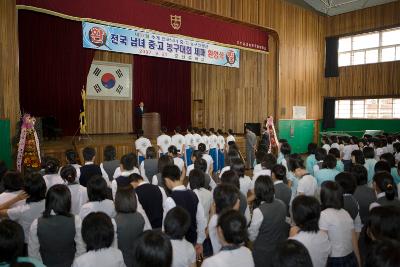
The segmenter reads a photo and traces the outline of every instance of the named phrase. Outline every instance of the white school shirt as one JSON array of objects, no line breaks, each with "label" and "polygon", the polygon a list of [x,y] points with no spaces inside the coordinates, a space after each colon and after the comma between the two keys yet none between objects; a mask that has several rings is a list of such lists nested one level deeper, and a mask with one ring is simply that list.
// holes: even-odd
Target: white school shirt
[{"label": "white school shirt", "polygon": [[218,139],[217,135],[213,134],[212,133],[209,137],[209,145],[210,149],[213,149],[218,147]]},{"label": "white school shirt", "polygon": [[195,146],[194,137],[191,133],[188,133],[184,136],[185,140],[185,148],[187,149],[191,148]]},{"label": "white school shirt", "polygon": [[[41,261],[42,261],[40,250],[40,244],[37,232],[38,228],[38,219],[35,219],[32,224],[30,228],[28,247],[28,253],[29,257],[35,258]],[[81,255],[86,252],[86,245],[83,240],[81,234],[81,226],[82,222],[79,216],[74,215],[75,224],[75,235],[74,239],[76,248],[75,257],[77,257]]]},{"label": "white school shirt", "polygon": [[18,206],[14,208],[10,209],[7,210],[7,214],[10,219],[19,223],[22,227],[24,231],[25,237],[25,242],[28,243],[30,228],[31,225],[34,220],[42,216],[42,214],[45,209],[45,200],[40,200],[42,201],[36,202],[26,203],[26,204]]},{"label": "white school shirt", "polygon": [[236,142],[236,140],[234,136],[232,135],[228,135],[226,139],[226,142],[227,144],[232,141],[235,142]]},{"label": "white school shirt", "polygon": [[[82,166],[78,164],[69,164],[74,167],[76,171],[76,181],[79,181],[80,176],[81,172],[80,174],[80,169]],[[60,168],[59,169],[58,174],[62,173],[61,172],[62,167]],[[101,164],[100,167],[102,166]]]},{"label": "white school shirt", "polygon": [[[0,205],[3,204],[8,201],[15,198],[16,196],[22,192],[22,190],[12,192],[6,191],[0,194]],[[12,208],[23,205],[26,203],[26,200],[21,200],[13,204],[13,205],[9,207]]]},{"label": "white school shirt", "polygon": [[329,144],[325,144],[321,147],[326,150],[327,153],[329,153],[330,148],[331,148]]},{"label": "white school shirt", "polygon": [[338,210],[331,208],[327,208],[321,212],[321,214],[319,222],[319,226],[321,230],[327,231],[330,242],[331,242],[332,250],[330,257],[343,257],[353,252],[352,239],[352,233],[354,230],[354,223],[352,219],[347,211],[343,209]]},{"label": "white school shirt", "polygon": [[338,143],[332,143],[331,146],[331,148],[335,148],[339,150],[340,153],[340,147]]},{"label": "white school shirt", "polygon": [[271,170],[267,169],[263,169],[257,172],[258,173],[253,173],[253,175],[251,189],[254,189],[256,180],[257,180],[259,176],[271,176]]},{"label": "white school shirt", "polygon": [[314,267],[326,267],[327,260],[332,250],[330,242],[327,233],[322,231],[314,232],[309,232],[301,231],[294,236],[289,238],[290,239],[296,240],[303,244],[307,249],[310,255]]},{"label": "white school shirt", "polygon": [[60,184],[65,184],[64,180],[61,177],[58,173],[56,174],[47,174],[43,176],[44,179],[46,184],[47,192],[53,185]]},{"label": "white school shirt", "polygon": [[173,158],[174,164],[175,165],[180,169],[181,173],[182,172],[185,164],[182,158],[176,157]]},{"label": "white school shirt", "polygon": [[157,137],[157,146],[161,147],[161,151],[160,152],[164,154],[167,153],[168,153],[168,149],[171,145],[172,141],[171,137],[165,134],[163,134]]},{"label": "white school shirt", "polygon": [[79,214],[79,216],[83,222],[85,217],[89,214],[93,212],[103,212],[107,214],[110,218],[114,218],[116,216],[116,212],[115,208],[114,203],[112,200],[107,199],[100,201],[95,201],[89,202],[83,205]]},{"label": "white school shirt", "polygon": [[388,153],[389,153],[393,154],[394,152],[393,144],[387,144],[386,148]]},{"label": "white school shirt", "polygon": [[[101,170],[102,176],[103,178],[106,182],[108,187],[112,186],[111,185],[108,175],[105,170],[100,168]],[[88,161],[90,162],[85,162],[84,166],[85,165],[90,165],[95,163],[93,162],[92,162]]]},{"label": "white school shirt", "polygon": [[209,173],[210,173],[211,169],[211,168],[213,165],[214,161],[212,157],[208,154],[203,154],[202,157],[205,161],[206,159],[207,164],[207,168],[206,172]]},{"label": "white school shirt", "polygon": [[248,192],[252,190],[253,186],[253,184],[251,178],[245,175],[244,176],[239,178],[240,186],[240,190],[243,195],[247,197]]},{"label": "white school shirt", "polygon": [[122,253],[118,248],[108,247],[110,248],[105,248],[94,251],[94,250],[88,252],[76,258],[73,263],[72,267],[94,267],[92,266],[101,267],[126,267],[123,257]]},{"label": "white school shirt", "polygon": [[84,204],[88,202],[88,199],[87,188],[80,185],[81,184],[75,183],[77,184],[69,184],[67,185],[71,193],[71,213],[75,215],[79,215],[81,208]]},{"label": "white school shirt", "polygon": [[184,238],[181,240],[173,239],[169,240],[171,241],[173,255],[172,259],[172,263],[171,267],[191,267],[193,263],[196,263],[196,253],[194,249],[193,245]]},{"label": "white school shirt", "polygon": [[139,137],[135,142],[135,146],[136,150],[138,150],[141,155],[141,156],[145,157],[146,156],[146,152],[147,148],[152,146],[150,141],[149,139],[144,137]]},{"label": "white school shirt", "polygon": [[213,197],[212,193],[208,190],[204,188],[200,188],[198,189],[194,189],[193,191],[197,196],[202,205],[204,210],[204,214],[207,222],[209,221],[209,215],[212,203],[213,203]]},{"label": "white school shirt", "polygon": [[206,135],[202,135],[201,139],[201,143],[204,143],[206,146],[206,151],[210,150],[209,149],[209,137]]},{"label": "white school shirt", "polygon": [[259,164],[257,164],[254,166],[253,173],[254,174],[262,170],[262,167],[260,162]]},{"label": "white school shirt", "polygon": [[309,174],[305,174],[298,182],[297,193],[298,195],[303,194],[307,196],[310,196],[315,197],[317,193],[318,187],[318,186],[317,182],[315,178]]},{"label": "white school shirt", "polygon": [[351,160],[351,154],[354,149],[352,145],[345,145],[343,148],[343,152],[342,152],[343,154],[342,159],[345,160]]},{"label": "white school shirt", "polygon": [[204,260],[202,267],[255,267],[253,258],[252,253],[247,247],[241,246],[240,248],[232,250],[227,250],[221,251],[217,254]]},{"label": "white school shirt", "polygon": [[[119,177],[122,176],[121,168],[119,167],[117,167],[113,175],[113,180],[114,180]],[[140,172],[138,168],[136,167],[134,167],[132,171],[128,176],[131,174],[135,173],[140,175]]]},{"label": "white school shirt", "polygon": [[375,151],[375,158],[378,162],[380,159],[380,157],[383,153],[384,155],[384,152],[382,148],[377,148]]},{"label": "white school shirt", "polygon": [[188,166],[186,172],[186,176],[188,177],[190,173],[194,168],[194,164],[192,164]]},{"label": "white school shirt", "polygon": [[225,146],[225,139],[222,135],[218,135],[217,137],[217,141],[218,147],[220,150],[224,150]]},{"label": "white school shirt", "polygon": [[171,145],[173,145],[177,148],[179,152],[183,152],[184,147],[185,143],[185,137],[182,135],[178,133],[178,134],[173,135],[171,139]]},{"label": "white school shirt", "polygon": [[200,134],[195,133],[194,135],[193,133],[194,145],[194,146],[196,150],[198,149],[198,145],[202,142],[202,138]]},{"label": "white school shirt", "polygon": [[[197,244],[202,244],[204,241],[206,237],[205,230],[207,222],[206,222],[204,214],[204,210],[200,201],[199,200],[197,207],[196,214],[197,234]],[[169,210],[177,206],[174,200],[170,197],[168,197],[165,202],[164,209],[163,220],[164,222],[165,217]],[[172,191],[178,190],[181,191],[187,190],[183,184],[172,189]]]},{"label": "white school shirt", "polygon": [[320,168],[318,164],[318,163],[322,163],[324,161],[322,160],[320,161],[316,161],[316,162],[313,167],[313,172],[314,174],[320,170]]},{"label": "white school shirt", "polygon": [[396,162],[400,162],[400,152],[396,152],[398,153],[395,153],[395,160]]},{"label": "white school shirt", "polygon": [[220,250],[222,246],[218,237],[217,231],[218,219],[218,214],[213,214],[210,219],[208,225],[208,230],[209,236],[212,246],[214,255],[218,253]]},{"label": "white school shirt", "polygon": [[[379,203],[375,201],[376,202],[371,203],[369,207],[369,210],[370,212],[373,208],[381,206],[380,205]],[[386,196],[386,193],[384,192],[382,192],[376,195],[377,199],[381,198]]]}]

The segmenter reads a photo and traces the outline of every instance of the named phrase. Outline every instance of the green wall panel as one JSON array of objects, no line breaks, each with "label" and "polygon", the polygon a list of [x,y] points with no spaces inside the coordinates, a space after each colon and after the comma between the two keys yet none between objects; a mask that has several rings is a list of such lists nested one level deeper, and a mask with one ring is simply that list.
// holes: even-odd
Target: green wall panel
[{"label": "green wall panel", "polygon": [[309,143],[313,142],[315,120],[279,120],[278,125],[279,134],[278,135],[280,139],[287,139],[292,148],[292,153],[303,153],[307,152],[307,147]]},{"label": "green wall panel", "polygon": [[[336,119],[336,128],[330,128],[323,131],[355,131],[376,130],[382,130],[388,133],[400,133],[400,119],[391,119]],[[354,133],[349,133],[349,134],[360,137],[363,135],[363,132],[358,132]]]},{"label": "green wall panel", "polygon": [[0,120],[0,159],[5,161],[9,169],[10,167],[11,169],[11,161],[12,163],[11,157],[11,153],[10,132],[10,121],[8,120]]}]

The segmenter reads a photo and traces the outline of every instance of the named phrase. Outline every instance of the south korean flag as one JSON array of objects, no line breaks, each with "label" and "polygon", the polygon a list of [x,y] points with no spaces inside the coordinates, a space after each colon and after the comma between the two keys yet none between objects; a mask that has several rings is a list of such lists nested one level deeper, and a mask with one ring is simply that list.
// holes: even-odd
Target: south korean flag
[{"label": "south korean flag", "polygon": [[87,99],[108,100],[132,100],[132,68],[130,64],[124,64],[112,62],[93,61],[87,78]]}]

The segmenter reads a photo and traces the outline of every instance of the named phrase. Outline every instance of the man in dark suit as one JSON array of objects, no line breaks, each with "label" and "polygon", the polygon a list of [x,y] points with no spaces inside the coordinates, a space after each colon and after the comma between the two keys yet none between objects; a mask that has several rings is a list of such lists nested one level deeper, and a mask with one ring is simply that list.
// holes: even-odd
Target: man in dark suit
[{"label": "man in dark suit", "polygon": [[140,105],[135,108],[135,122],[136,129],[141,129],[142,123],[142,117],[145,112],[144,102],[142,101],[138,104]]}]

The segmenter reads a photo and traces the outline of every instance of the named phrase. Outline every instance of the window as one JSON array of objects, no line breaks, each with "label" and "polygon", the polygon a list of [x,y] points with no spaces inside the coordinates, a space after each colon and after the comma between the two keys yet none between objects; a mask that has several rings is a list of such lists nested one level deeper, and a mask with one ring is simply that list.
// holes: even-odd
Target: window
[{"label": "window", "polygon": [[338,61],[339,67],[345,66],[366,64],[391,61],[400,60],[400,28],[395,28],[374,32],[339,38]]},{"label": "window", "polygon": [[347,119],[351,118],[372,119],[387,119],[400,118],[400,98],[377,98],[375,99],[362,99],[340,100],[335,100],[335,118]]}]

